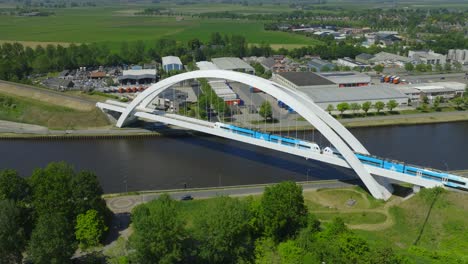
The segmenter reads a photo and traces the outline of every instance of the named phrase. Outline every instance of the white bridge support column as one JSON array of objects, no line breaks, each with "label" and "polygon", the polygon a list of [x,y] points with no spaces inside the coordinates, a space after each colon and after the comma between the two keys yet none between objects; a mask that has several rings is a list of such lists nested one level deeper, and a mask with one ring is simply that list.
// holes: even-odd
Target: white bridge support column
[{"label": "white bridge support column", "polygon": [[365,154],[369,153],[354,136],[336,120],[318,106],[309,98],[298,91],[281,86],[265,79],[248,74],[233,71],[217,70],[205,70],[188,72],[176,75],[163,80],[155,84],[137,96],[125,109],[122,113],[116,125],[118,127],[124,126],[126,121],[132,116],[138,108],[145,108],[157,95],[171,86],[180,82],[191,79],[206,78],[213,78],[224,79],[239,82],[259,89],[290,106],[299,114],[303,117],[312,125],[341,153],[348,164],[362,180],[374,198],[387,200],[391,196],[392,190],[391,185],[384,180],[377,181],[362,164],[354,154],[354,152],[359,152]]}]

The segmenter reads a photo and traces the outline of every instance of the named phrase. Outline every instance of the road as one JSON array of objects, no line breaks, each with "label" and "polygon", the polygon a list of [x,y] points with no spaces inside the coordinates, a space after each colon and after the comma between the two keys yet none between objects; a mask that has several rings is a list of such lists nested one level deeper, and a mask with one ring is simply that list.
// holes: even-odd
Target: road
[{"label": "road", "polygon": [[[221,196],[231,196],[235,197],[260,194],[264,191],[265,187],[270,185],[258,185],[252,186],[246,185],[248,186],[237,186],[221,188],[195,189],[168,191],[163,191],[156,193],[143,193],[136,195],[130,195],[111,197],[106,197],[105,199],[108,207],[115,213],[130,213],[133,208],[137,205],[151,201],[158,198],[163,193],[167,193],[174,199],[179,200],[183,195],[190,194],[195,199],[203,199]],[[360,182],[357,180],[347,182],[335,180],[328,180],[326,181],[302,182],[297,184],[302,185],[303,190],[312,190],[328,188],[341,188],[354,186]]]}]

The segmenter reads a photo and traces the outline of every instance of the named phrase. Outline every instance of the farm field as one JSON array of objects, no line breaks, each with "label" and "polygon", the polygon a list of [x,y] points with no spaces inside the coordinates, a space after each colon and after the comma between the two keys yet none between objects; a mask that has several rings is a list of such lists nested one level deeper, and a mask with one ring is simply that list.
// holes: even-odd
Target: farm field
[{"label": "farm field", "polygon": [[[0,41],[52,42],[75,43],[108,42],[112,49],[118,49],[122,41],[131,41],[142,40],[150,43],[162,38],[169,38],[184,42],[194,38],[198,38],[206,41],[214,31],[229,35],[234,34],[243,35],[249,43],[266,43],[279,46],[284,45],[313,45],[318,41],[299,35],[282,32],[264,31],[262,21],[233,20],[225,19],[202,19],[194,17],[186,17],[178,22],[174,16],[136,16],[131,12],[127,12],[121,7],[111,7],[109,8],[90,8],[54,9],[55,15],[47,17],[34,17],[0,16]],[[134,11],[144,9],[141,7],[137,7]]]}]

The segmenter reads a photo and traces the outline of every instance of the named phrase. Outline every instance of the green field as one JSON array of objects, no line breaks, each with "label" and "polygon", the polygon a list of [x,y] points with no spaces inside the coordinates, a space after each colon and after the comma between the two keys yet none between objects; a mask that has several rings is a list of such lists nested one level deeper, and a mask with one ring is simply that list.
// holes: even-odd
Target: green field
[{"label": "green field", "polygon": [[[322,221],[326,222],[338,216],[342,218],[348,226],[371,243],[383,246],[389,246],[419,263],[440,263],[429,257],[425,252],[430,252],[431,256],[449,254],[453,256],[464,257],[466,262],[466,250],[468,246],[468,239],[466,235],[468,231],[468,195],[464,193],[459,193],[448,191],[442,192],[436,199],[431,208],[434,198],[426,189],[406,201],[395,195],[388,202],[383,202],[370,197],[366,192],[359,188],[351,188],[347,189],[327,189],[316,191],[304,191],[305,202],[310,212],[314,214]],[[214,199],[206,199],[180,202],[182,216],[190,226],[199,213],[213,204]],[[346,204],[347,199],[356,199],[356,204],[351,207]],[[253,198],[258,199],[259,195]]]},{"label": "green field", "polygon": [[35,124],[48,127],[52,129],[71,129],[95,127],[106,126],[108,122],[106,117],[100,110],[96,108],[90,111],[81,111],[70,108],[59,106],[28,98],[7,94],[9,95],[0,94],[0,120],[4,120],[24,123]]},{"label": "green field", "polygon": [[257,21],[218,19],[207,19],[193,18],[188,16],[178,22],[174,16],[136,16],[132,13],[143,8],[130,8],[114,7],[112,8],[84,8],[54,9],[55,15],[47,17],[32,17],[0,16],[0,41],[6,41],[65,42],[79,43],[108,42],[111,48],[118,48],[120,42],[141,40],[151,43],[160,38],[169,38],[184,42],[196,38],[206,41],[214,31],[224,34],[237,34],[245,36],[249,43],[260,43],[296,45],[312,45],[318,41],[299,35],[282,32],[264,31],[262,22]]}]

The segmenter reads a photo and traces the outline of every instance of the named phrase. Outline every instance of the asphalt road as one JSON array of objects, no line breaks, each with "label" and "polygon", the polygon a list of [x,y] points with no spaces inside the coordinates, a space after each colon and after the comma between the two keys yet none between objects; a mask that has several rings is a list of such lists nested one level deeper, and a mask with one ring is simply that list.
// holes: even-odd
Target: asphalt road
[{"label": "asphalt road", "polygon": [[[253,195],[262,193],[267,185],[260,185],[250,186],[238,186],[223,188],[212,188],[203,190],[197,189],[193,189],[170,191],[164,192],[169,194],[173,199],[180,200],[182,196],[189,194],[195,199],[203,199],[221,196],[231,196],[235,197]],[[163,192],[159,193],[144,193],[137,195],[130,195],[111,197],[105,198],[108,207],[115,213],[129,213],[137,205],[151,201],[158,198]],[[328,188],[344,188],[354,186],[360,182],[357,180],[347,182],[335,180],[331,180],[329,181],[325,181],[303,182],[301,183],[303,190],[314,190]]]}]

